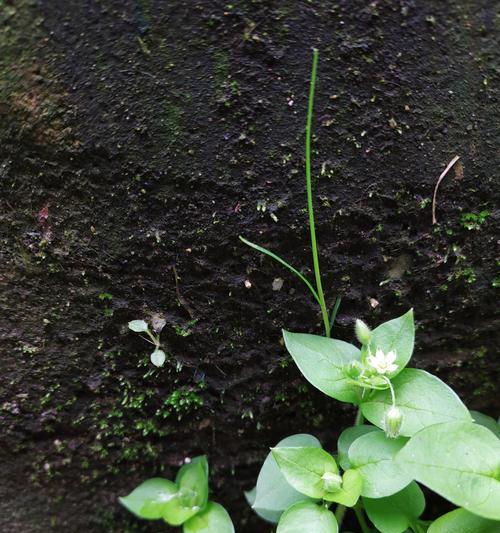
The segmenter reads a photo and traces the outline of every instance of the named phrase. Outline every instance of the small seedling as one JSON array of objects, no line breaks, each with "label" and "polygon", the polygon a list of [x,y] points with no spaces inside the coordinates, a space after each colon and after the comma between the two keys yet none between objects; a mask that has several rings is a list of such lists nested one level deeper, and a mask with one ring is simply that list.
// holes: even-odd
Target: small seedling
[{"label": "small seedling", "polygon": [[162,520],[172,526],[182,526],[183,533],[234,533],[234,527],[228,512],[219,504],[208,500],[208,463],[205,456],[200,456],[184,464],[178,471],[175,482],[162,478],[153,478],[144,482],[135,489],[126,497],[119,498],[120,503],[137,517],[148,520]]},{"label": "small seedling", "polygon": [[154,345],[155,347],[154,351],[150,354],[150,359],[153,364],[158,367],[162,367],[166,359],[166,355],[164,351],[160,349],[161,345],[160,340],[160,332],[152,332],[149,328],[148,324],[143,320],[133,320],[128,323],[128,328],[133,331],[137,333],[144,333],[150,338],[147,338],[141,335],[141,338]]}]

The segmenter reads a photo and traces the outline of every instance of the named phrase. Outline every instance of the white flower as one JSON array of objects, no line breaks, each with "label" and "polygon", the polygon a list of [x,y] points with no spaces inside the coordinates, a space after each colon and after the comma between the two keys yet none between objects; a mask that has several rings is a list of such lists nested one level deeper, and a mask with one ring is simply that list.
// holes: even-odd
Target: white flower
[{"label": "white flower", "polygon": [[392,373],[398,369],[398,365],[393,363],[396,359],[396,351],[391,351],[386,354],[380,349],[377,349],[375,356],[370,355],[367,359],[367,364],[377,371],[377,373],[383,375],[388,373]]}]

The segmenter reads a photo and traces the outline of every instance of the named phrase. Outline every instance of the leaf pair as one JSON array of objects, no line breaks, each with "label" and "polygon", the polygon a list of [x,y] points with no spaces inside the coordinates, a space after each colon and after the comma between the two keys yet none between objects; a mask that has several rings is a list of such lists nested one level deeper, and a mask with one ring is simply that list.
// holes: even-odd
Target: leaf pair
[{"label": "leaf pair", "polygon": [[160,349],[160,337],[159,332],[156,336],[150,331],[147,323],[143,320],[133,320],[128,323],[128,328],[132,331],[139,333],[144,333],[152,340],[144,339],[155,345],[155,349],[150,355],[150,359],[153,365],[159,367],[163,366],[166,359],[166,353]]},{"label": "leaf pair", "polygon": [[362,351],[352,344],[336,339],[331,339],[315,335],[288,332],[283,330],[283,335],[286,347],[305,378],[313,385],[327,395],[340,401],[352,403],[357,405],[361,403],[361,388],[354,383],[346,374],[346,369],[351,362],[358,362],[363,365],[369,348],[374,354],[378,348],[385,353],[393,351],[396,355],[395,363],[398,367],[394,374],[401,372],[411,358],[414,344],[414,332],[413,309],[399,318],[386,322],[371,331],[369,346],[364,346]]},{"label": "leaf pair", "polygon": [[[411,358],[414,342],[413,310],[411,310],[402,316],[380,325],[371,332],[369,340],[370,354],[379,349],[386,353],[395,352],[398,368],[390,378],[395,393],[397,405],[402,414],[402,425],[398,433],[402,436],[411,436],[420,430],[432,424],[455,421],[470,422],[472,419],[467,409],[452,389],[436,377],[422,370],[408,368],[404,368]],[[360,392],[362,389],[349,378],[345,370],[354,361],[364,365],[363,360],[368,352],[368,346],[364,346],[362,350],[344,341],[314,335],[283,332],[286,346],[302,373],[311,384],[329,396],[341,401],[360,405],[363,415],[377,427],[384,429],[386,411],[393,404],[390,389]]]},{"label": "leaf pair", "polygon": [[[305,434],[298,434],[283,439],[268,455],[259,474],[256,487],[245,494],[247,499],[259,516],[272,523],[278,523],[277,533],[296,533],[303,532],[305,523],[310,533],[337,533],[338,529],[336,520],[332,512],[317,503],[321,499],[330,502],[336,502],[349,506],[354,505],[358,499],[361,491],[362,480],[358,472],[348,469],[340,479],[338,467],[333,457],[321,448],[321,444],[315,437]],[[332,491],[331,482],[338,476],[341,486]]]},{"label": "leaf pair", "polygon": [[[280,447],[272,449],[273,455],[281,471],[290,485],[303,494],[315,499],[322,499],[329,502],[336,502],[351,507],[356,503],[361,493],[362,479],[360,473],[355,470],[347,470],[340,479],[338,467],[333,457],[323,449],[315,447]],[[339,483],[337,487],[330,487],[329,479],[334,479],[339,477]]]},{"label": "leaf pair", "polygon": [[160,478],[152,478],[142,483],[127,496],[119,499],[121,504],[138,517],[149,520],[162,519],[170,525],[175,526],[183,525],[183,533],[234,533],[234,528],[229,516],[223,507],[216,503],[208,501],[208,464],[205,456],[199,456],[181,467],[177,474],[175,482]]}]

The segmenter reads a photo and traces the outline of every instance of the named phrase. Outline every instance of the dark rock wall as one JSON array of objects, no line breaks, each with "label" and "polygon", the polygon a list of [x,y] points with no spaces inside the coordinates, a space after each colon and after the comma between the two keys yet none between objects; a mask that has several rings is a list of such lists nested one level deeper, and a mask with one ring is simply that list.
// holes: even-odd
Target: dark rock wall
[{"label": "dark rock wall", "polygon": [[[343,296],[335,335],[353,341],[352,322],[357,316],[374,325],[414,307],[418,328],[414,365],[431,370],[456,387],[469,406],[495,415],[498,405],[498,297],[497,230],[500,39],[498,4],[489,0],[428,1],[204,0],[0,0],[0,303],[0,403],[1,441],[0,528],[4,533],[158,531],[162,526],[140,523],[120,509],[115,500],[150,475],[171,476],[184,457],[207,452],[211,463],[213,497],[227,506],[241,532],[269,532],[248,510],[241,492],[251,487],[268,447],[291,432],[313,431],[332,449],[341,427],[353,418],[353,409],[320,395],[303,381],[281,344],[280,328],[321,333],[321,317],[303,286],[280,267],[240,244],[238,234],[267,246],[310,274],[303,168],[303,135],[312,45],[321,51],[314,126],[314,173],[321,260],[329,303],[338,293]],[[148,363],[148,345],[125,328],[128,320],[161,314],[167,322],[161,337],[170,360],[158,371]],[[437,204],[438,225],[431,225],[431,197],[438,176],[455,154],[462,158],[442,183]],[[280,291],[271,288],[276,277],[284,280]]]}]

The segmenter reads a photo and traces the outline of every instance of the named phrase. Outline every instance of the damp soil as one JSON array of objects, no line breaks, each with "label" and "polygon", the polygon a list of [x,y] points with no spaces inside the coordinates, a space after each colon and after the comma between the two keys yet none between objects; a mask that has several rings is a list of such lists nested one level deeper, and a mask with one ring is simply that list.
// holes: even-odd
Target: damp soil
[{"label": "damp soil", "polygon": [[[157,1],[0,0],[0,284],[0,423],[0,528],[4,533],[157,532],[161,524],[139,522],[120,508],[116,501],[148,476],[172,476],[185,457],[206,453],[210,460],[212,497],[227,506],[240,533],[264,533],[271,529],[254,517],[242,493],[252,487],[268,448],[290,433],[312,432],[331,450],[342,427],[354,418],[350,406],[330,400],[304,382],[281,344],[281,328],[321,334],[321,316],[303,287],[288,272],[239,243],[238,234],[268,247],[311,275],[303,171],[303,132],[312,46],[321,49],[313,139],[316,207],[321,260],[328,301],[343,297],[334,335],[353,342],[352,323],[357,316],[374,325],[414,307],[418,329],[414,365],[434,372],[456,389],[469,407],[498,415],[498,245],[499,13],[491,0],[366,1]],[[161,339],[169,361],[158,371],[148,363],[148,345],[126,329],[127,321],[138,318],[166,320]],[[461,158],[441,184],[437,201],[437,224],[432,225],[431,200],[437,177],[456,154]],[[430,503],[429,515],[446,509],[439,501]]]}]

